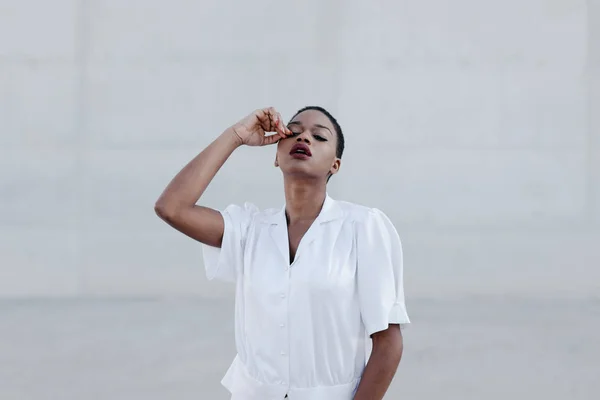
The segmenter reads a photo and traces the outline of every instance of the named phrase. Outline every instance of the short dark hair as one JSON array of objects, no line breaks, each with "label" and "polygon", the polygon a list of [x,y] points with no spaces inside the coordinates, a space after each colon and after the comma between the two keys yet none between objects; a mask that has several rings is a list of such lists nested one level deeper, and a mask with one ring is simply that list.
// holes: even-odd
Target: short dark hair
[{"label": "short dark hair", "polygon": [[331,113],[324,108],[319,106],[307,106],[297,111],[291,119],[292,120],[298,115],[303,112],[309,110],[313,110],[318,111],[324,114],[330,121],[334,127],[337,137],[336,157],[341,159],[342,157],[345,145],[344,135],[343,134],[342,129],[337,120],[333,117]]}]

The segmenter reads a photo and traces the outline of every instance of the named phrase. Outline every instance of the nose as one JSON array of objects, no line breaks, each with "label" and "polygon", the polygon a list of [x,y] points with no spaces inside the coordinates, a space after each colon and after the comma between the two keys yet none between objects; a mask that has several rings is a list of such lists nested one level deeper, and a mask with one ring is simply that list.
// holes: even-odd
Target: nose
[{"label": "nose", "polygon": [[304,142],[308,144],[311,144],[309,136],[306,131],[305,129],[302,133],[297,136],[297,142]]}]

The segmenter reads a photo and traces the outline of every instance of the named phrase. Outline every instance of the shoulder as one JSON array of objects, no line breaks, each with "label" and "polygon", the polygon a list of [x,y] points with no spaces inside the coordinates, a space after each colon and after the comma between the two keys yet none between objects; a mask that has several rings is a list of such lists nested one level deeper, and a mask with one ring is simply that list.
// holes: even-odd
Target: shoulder
[{"label": "shoulder", "polygon": [[254,215],[260,212],[258,208],[254,203],[246,202],[242,204],[230,204],[222,211],[233,216],[244,215]]},{"label": "shoulder", "polygon": [[380,257],[395,257],[401,260],[402,256],[402,244],[400,236],[396,228],[389,217],[380,209],[347,202],[340,202],[340,206],[346,214],[347,220],[352,220],[352,228],[355,240],[355,244],[358,253],[362,260],[376,260]]},{"label": "shoulder", "polygon": [[390,219],[387,216],[383,211],[377,208],[367,206],[350,202],[344,201],[337,201],[338,206],[340,207],[344,214],[346,219],[350,220],[355,223],[362,224],[369,222],[369,221],[380,220],[391,223]]},{"label": "shoulder", "polygon": [[381,241],[389,242],[390,240],[396,242],[400,240],[398,232],[391,219],[380,209],[343,201],[338,201],[339,206],[344,212],[346,220],[352,223],[354,233],[359,238],[377,238]]},{"label": "shoulder", "polygon": [[260,209],[256,204],[250,202],[246,202],[242,204],[229,204],[222,212],[235,219],[240,219],[244,220],[248,223],[256,223],[272,221],[277,215],[281,213],[281,209],[273,208]]},{"label": "shoulder", "polygon": [[267,208],[260,210],[257,207],[254,216],[254,221],[261,223],[267,223],[271,222],[279,216],[282,212],[282,208]]}]

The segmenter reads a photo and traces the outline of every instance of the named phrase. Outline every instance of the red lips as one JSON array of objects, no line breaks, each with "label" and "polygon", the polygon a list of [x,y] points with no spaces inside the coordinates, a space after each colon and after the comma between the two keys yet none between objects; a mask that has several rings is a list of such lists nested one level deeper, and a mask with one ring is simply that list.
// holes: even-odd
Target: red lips
[{"label": "red lips", "polygon": [[296,154],[305,155],[309,157],[312,156],[310,149],[306,144],[300,143],[296,143],[292,148],[290,152],[291,156],[292,155]]}]

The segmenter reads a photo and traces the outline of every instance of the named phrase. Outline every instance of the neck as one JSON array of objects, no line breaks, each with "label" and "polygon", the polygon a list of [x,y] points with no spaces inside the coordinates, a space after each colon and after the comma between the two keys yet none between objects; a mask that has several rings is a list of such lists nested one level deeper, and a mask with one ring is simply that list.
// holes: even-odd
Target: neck
[{"label": "neck", "polygon": [[288,179],[284,181],[286,205],[286,214],[290,223],[307,220],[313,220],[319,215],[326,197],[326,182],[320,183],[316,185],[314,181],[304,181]]}]

